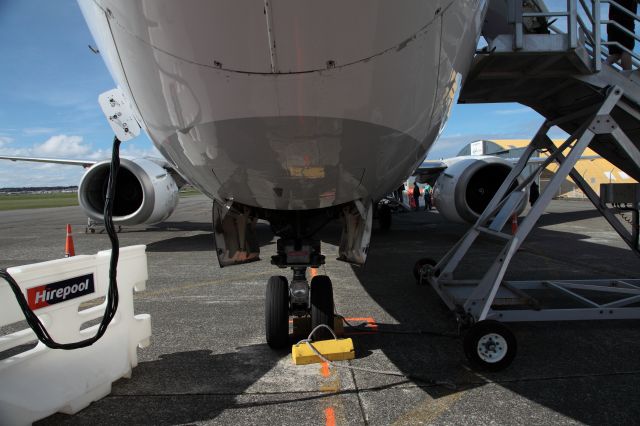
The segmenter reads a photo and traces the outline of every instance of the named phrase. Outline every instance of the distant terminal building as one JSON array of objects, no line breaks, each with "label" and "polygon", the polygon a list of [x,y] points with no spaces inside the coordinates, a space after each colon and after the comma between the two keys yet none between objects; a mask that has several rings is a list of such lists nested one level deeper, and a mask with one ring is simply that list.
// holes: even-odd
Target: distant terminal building
[{"label": "distant terminal building", "polygon": [[[577,162],[575,168],[598,194],[600,189],[600,183],[637,183],[634,179],[591,150],[587,148],[581,160]],[[502,140],[481,140],[472,142],[465,146],[458,154],[459,156],[468,155],[494,155],[506,158],[518,159],[531,141],[524,139],[504,139]],[[555,198],[586,198],[585,194],[576,186],[569,176],[566,181],[562,184]],[[539,180],[541,190],[545,187],[559,166],[554,162],[541,173]],[[565,141],[561,140],[553,140],[557,147]],[[548,155],[544,152],[539,152],[537,157],[544,157]],[[528,169],[532,170],[537,166],[533,163]]]}]

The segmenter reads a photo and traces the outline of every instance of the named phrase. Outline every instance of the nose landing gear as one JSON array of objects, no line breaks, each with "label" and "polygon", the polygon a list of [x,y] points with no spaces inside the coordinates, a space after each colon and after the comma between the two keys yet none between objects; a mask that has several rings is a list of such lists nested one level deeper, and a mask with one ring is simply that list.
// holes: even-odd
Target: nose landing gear
[{"label": "nose landing gear", "polygon": [[[272,263],[281,268],[291,267],[293,271],[293,277],[290,285],[284,276],[271,276],[267,284],[265,310],[265,321],[266,339],[269,346],[275,349],[283,348],[290,344],[289,337],[289,317],[310,317],[312,329],[321,324],[334,328],[334,305],[332,283],[329,277],[322,275],[314,276],[309,284],[306,276],[307,268],[316,268],[324,264],[324,256],[320,255],[320,243],[315,241],[293,241],[279,240],[277,245],[278,249],[278,255],[272,257]],[[317,332],[316,336],[322,339],[332,337],[328,330],[324,329]]]}]

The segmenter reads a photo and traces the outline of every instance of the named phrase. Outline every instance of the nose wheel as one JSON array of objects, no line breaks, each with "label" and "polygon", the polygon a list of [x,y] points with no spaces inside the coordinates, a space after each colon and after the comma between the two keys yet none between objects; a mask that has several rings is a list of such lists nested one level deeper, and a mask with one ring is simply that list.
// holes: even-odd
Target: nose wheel
[{"label": "nose wheel", "polygon": [[268,279],[266,290],[265,316],[266,334],[266,339],[268,344],[271,348],[278,349],[288,346],[289,342],[289,286],[286,278],[282,276],[273,276]]},{"label": "nose wheel", "polygon": [[418,285],[426,284],[426,280],[422,280],[426,277],[426,268],[433,268],[437,263],[436,261],[430,258],[421,258],[414,264],[413,275]]},{"label": "nose wheel", "polygon": [[[269,278],[266,289],[265,312],[265,327],[267,344],[272,348],[280,349],[290,345],[289,332],[289,316],[310,318],[311,330],[321,324],[334,328],[334,305],[332,283],[329,277],[321,275],[313,277],[309,286],[303,278],[305,273],[298,269],[290,286],[286,278],[282,276],[273,276]],[[332,339],[331,333],[324,328],[317,331],[314,335],[314,340]]]},{"label": "nose wheel", "polygon": [[485,320],[474,324],[464,337],[464,349],[466,357],[475,369],[487,371],[499,371],[510,365],[516,355],[517,349],[517,345],[515,337],[511,331],[503,324],[497,321],[489,320]]}]

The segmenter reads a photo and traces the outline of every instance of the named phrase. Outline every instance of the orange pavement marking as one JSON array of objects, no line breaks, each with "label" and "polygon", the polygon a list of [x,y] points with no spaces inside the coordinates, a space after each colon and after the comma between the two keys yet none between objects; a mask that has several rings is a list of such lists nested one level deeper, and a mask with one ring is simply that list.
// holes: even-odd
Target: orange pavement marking
[{"label": "orange pavement marking", "polygon": [[[373,317],[349,317],[351,318],[344,318],[351,323],[356,322],[367,322],[366,327],[367,331],[352,331],[343,333],[346,335],[359,335],[374,334],[378,332],[378,325]],[[289,324],[293,324],[293,320],[291,318],[288,322]]]},{"label": "orange pavement marking", "polygon": [[334,409],[331,407],[324,409],[326,421],[325,424],[327,426],[334,426],[336,425]]},{"label": "orange pavement marking", "polygon": [[321,373],[323,377],[329,377],[330,373],[329,367],[327,362],[323,362],[321,365]]},{"label": "orange pavement marking", "polygon": [[350,332],[345,331],[344,335],[360,335],[373,334],[377,333],[378,329],[378,325],[376,323],[374,318],[370,317],[363,317],[359,318],[344,318],[351,323],[356,322],[367,322],[366,329],[369,331],[348,331]]}]

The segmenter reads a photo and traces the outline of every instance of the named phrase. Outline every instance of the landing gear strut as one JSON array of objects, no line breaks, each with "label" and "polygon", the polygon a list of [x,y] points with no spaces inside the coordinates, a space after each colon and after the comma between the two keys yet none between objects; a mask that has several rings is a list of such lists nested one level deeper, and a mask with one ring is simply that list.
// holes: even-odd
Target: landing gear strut
[{"label": "landing gear strut", "polygon": [[269,222],[273,234],[279,237],[276,255],[272,256],[271,263],[280,268],[291,268],[294,274],[289,283],[284,276],[272,276],[267,284],[265,310],[265,329],[267,343],[274,348],[280,348],[289,344],[288,321],[290,317],[305,318],[294,325],[315,326],[322,324],[334,328],[334,304],[331,280],[325,276],[307,277],[307,268],[318,268],[325,264],[325,258],[321,253],[321,244],[316,235],[326,224],[341,218],[342,228],[337,260],[360,266],[364,265],[368,253],[372,227],[374,205],[370,199],[362,199],[330,207],[307,210],[272,210],[247,206],[229,199],[223,203],[215,201],[212,208],[214,239],[217,259],[221,267],[242,264],[259,260],[260,248],[256,230],[259,219]]}]

